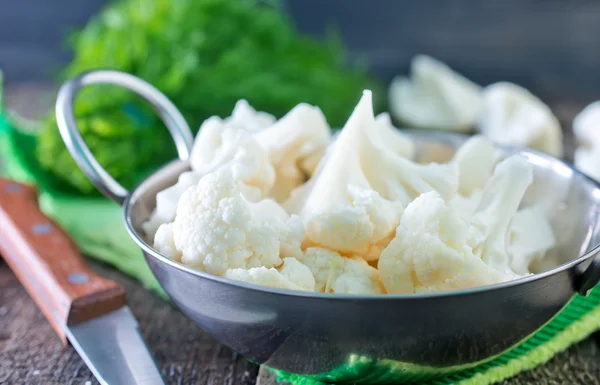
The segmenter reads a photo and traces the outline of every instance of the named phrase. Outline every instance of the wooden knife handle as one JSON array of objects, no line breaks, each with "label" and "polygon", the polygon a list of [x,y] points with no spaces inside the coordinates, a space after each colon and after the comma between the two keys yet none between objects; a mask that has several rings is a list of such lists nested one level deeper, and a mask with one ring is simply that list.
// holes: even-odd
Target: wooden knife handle
[{"label": "wooden knife handle", "polygon": [[33,298],[62,340],[66,342],[64,326],[76,324],[107,313],[122,307],[125,303],[124,290],[115,282],[104,279],[92,272],[87,266],[83,257],[70,237],[53,221],[41,212],[38,205],[37,192],[33,187],[0,178],[0,250],[5,260]]}]

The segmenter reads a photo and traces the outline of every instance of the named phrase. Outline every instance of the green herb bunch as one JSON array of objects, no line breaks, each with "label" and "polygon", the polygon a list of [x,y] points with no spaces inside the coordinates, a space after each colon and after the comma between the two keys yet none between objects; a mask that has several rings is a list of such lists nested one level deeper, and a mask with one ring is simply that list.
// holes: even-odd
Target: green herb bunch
[{"label": "green herb bunch", "polygon": [[[75,57],[61,75],[62,80],[88,70],[106,68],[121,70],[135,75],[151,83],[167,95],[181,111],[192,128],[197,129],[204,119],[214,115],[229,116],[237,99],[246,99],[254,107],[280,117],[301,101],[320,106],[332,127],[341,127],[351,112],[363,89],[379,87],[367,75],[363,67],[347,68],[341,43],[332,35],[320,41],[299,35],[291,21],[274,1],[240,0],[126,0],[116,2],[105,8],[71,39]],[[110,86],[89,86],[79,94],[75,108],[80,129],[92,152],[107,171],[129,188],[158,166],[175,157],[176,152],[166,129],[146,104],[129,92]],[[38,140],[37,155],[42,166],[56,176],[61,183],[83,194],[96,194],[95,189],[74,163],[60,138],[54,117],[52,113],[45,121]]]}]

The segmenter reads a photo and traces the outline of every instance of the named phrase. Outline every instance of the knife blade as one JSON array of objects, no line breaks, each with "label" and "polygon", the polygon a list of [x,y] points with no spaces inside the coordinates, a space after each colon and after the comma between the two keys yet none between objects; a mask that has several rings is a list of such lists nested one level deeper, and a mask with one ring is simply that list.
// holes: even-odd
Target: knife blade
[{"label": "knife blade", "polygon": [[89,269],[73,241],[56,223],[42,213],[37,203],[37,192],[33,187],[0,178],[0,252],[7,263],[19,279],[64,343],[70,342],[102,385],[165,385],[164,381],[140,332],[137,321],[125,302],[124,290],[115,282],[104,279]]}]

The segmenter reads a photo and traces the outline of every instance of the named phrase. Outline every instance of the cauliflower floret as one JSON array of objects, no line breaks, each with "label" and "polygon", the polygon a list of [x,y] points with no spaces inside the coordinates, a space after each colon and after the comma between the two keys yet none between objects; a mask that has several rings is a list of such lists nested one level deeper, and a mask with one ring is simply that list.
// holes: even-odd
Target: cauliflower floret
[{"label": "cauliflower floret", "polygon": [[251,133],[259,132],[275,123],[276,119],[273,115],[260,111],[256,111],[246,100],[242,99],[236,103],[232,112],[231,116],[225,119],[224,122],[226,126],[245,130]]},{"label": "cauliflower floret", "polygon": [[509,239],[511,260],[510,265],[513,271],[520,275],[524,275],[530,273],[530,266],[539,261],[545,256],[546,252],[555,246],[556,242],[552,227],[545,214],[542,208],[538,206],[532,206],[518,211],[511,222]]},{"label": "cauliflower floret", "polygon": [[330,292],[331,282],[342,274],[345,264],[345,259],[337,253],[333,251],[316,247],[311,247],[306,249],[304,256],[299,260],[310,269],[315,279],[315,291],[320,292]]},{"label": "cauliflower floret", "polygon": [[287,228],[280,218],[263,215],[253,215],[252,205],[243,195],[242,183],[234,177],[230,168],[223,168],[202,177],[198,184],[185,191],[180,198],[173,226],[175,248],[181,252],[181,262],[215,275],[222,275],[230,268],[274,267],[281,265],[280,252],[281,241],[287,238]]},{"label": "cauliflower floret", "polygon": [[295,258],[288,257],[283,259],[283,266],[279,268],[279,271],[282,276],[288,280],[304,290],[311,291],[315,291],[315,280],[313,275],[310,269]]},{"label": "cauliflower floret", "polygon": [[405,293],[461,289],[501,282],[516,278],[521,275],[511,269],[506,239],[509,233],[509,225],[516,212],[526,190],[532,180],[532,167],[522,156],[513,156],[498,164],[491,179],[485,188],[480,204],[471,218],[466,219],[455,209],[447,204],[436,192],[423,194],[408,206],[403,215],[395,237],[381,254],[378,265],[382,280],[387,291],[391,293]]},{"label": "cauliflower floret", "polygon": [[141,225],[144,231],[149,238],[153,237],[157,230],[162,224],[170,222],[174,219],[179,198],[185,190],[199,181],[202,175],[193,171],[184,172],[180,175],[176,184],[165,189],[157,193],[156,198],[156,206],[149,220]]},{"label": "cauliflower floret", "polygon": [[275,184],[269,195],[281,202],[288,198],[291,191],[305,182],[307,178],[313,173],[316,166],[323,155],[331,139],[330,129],[323,114],[319,108],[302,103],[296,106],[282,118],[270,126],[254,134],[256,141],[263,147],[275,169]]},{"label": "cauliflower floret", "polygon": [[452,161],[457,165],[459,175],[458,192],[465,197],[469,197],[474,192],[483,189],[485,185],[492,175],[494,169],[500,158],[500,153],[490,140],[480,135],[476,135],[468,139],[457,151]]},{"label": "cauliflower floret", "polygon": [[474,255],[470,240],[469,224],[458,213],[447,205],[437,192],[432,191],[421,195],[406,208],[396,232],[396,236],[380,256],[378,267],[382,281],[388,293],[411,293],[445,291],[468,288],[496,283],[509,278],[485,265],[481,259]]},{"label": "cauliflower floret", "polygon": [[158,229],[154,237],[154,247],[160,254],[169,258],[176,261],[181,262],[181,253],[177,249],[174,242],[173,223],[163,223]]},{"label": "cauliflower floret", "polygon": [[574,156],[574,162],[577,169],[587,175],[599,181],[600,181],[600,146],[591,148],[581,146],[576,149]]},{"label": "cauliflower floret", "polygon": [[385,112],[378,114],[375,118],[375,125],[379,130],[379,135],[381,136],[382,140],[392,151],[401,156],[408,159],[412,159],[415,154],[415,145],[411,139],[392,124],[389,113]]},{"label": "cauliflower floret", "polygon": [[456,194],[449,202],[449,205],[453,208],[458,211],[461,216],[465,219],[470,219],[475,212],[477,208],[481,201],[483,194],[483,190],[477,189],[472,192],[468,197],[460,194]]},{"label": "cauliflower floret", "polygon": [[483,189],[492,175],[494,169],[500,158],[500,153],[496,147],[487,139],[481,136],[477,135],[468,139],[457,151],[452,161],[457,166],[459,175],[459,181],[457,194],[449,201],[450,206],[456,209],[460,213],[463,218],[468,219],[473,215],[479,204],[483,193]]},{"label": "cauliflower floret", "polygon": [[331,292],[335,293],[354,294],[385,294],[378,270],[371,266],[363,259],[359,257],[353,257],[351,258],[346,258],[346,262],[344,266],[344,271],[331,284]]},{"label": "cauliflower floret", "polygon": [[418,165],[398,155],[384,143],[375,125],[370,91],[365,91],[362,98],[346,124],[333,147],[308,183],[296,190],[284,205],[288,212],[299,214],[303,220],[307,239],[312,246],[319,246],[350,255],[371,255],[371,247],[390,235],[398,223],[402,207],[421,193],[436,189],[449,198],[456,189],[456,174],[451,166],[433,165]]},{"label": "cauliflower floret", "polygon": [[249,205],[254,219],[264,221],[274,219],[284,223],[286,231],[281,240],[280,251],[281,257],[290,257],[297,258],[302,256],[303,252],[301,247],[304,239],[304,228],[301,219],[296,215],[289,216],[287,213],[278,203],[271,199],[266,199]]},{"label": "cauliflower floret", "polygon": [[379,272],[360,257],[346,258],[333,251],[316,247],[311,247],[306,250],[305,254],[301,260],[311,271],[315,280],[315,290],[318,292],[335,293],[358,294],[380,294],[384,292],[379,277]]},{"label": "cauliflower floret", "polygon": [[207,174],[220,168],[226,167],[230,168],[235,179],[244,182],[244,186],[252,187],[254,192],[245,191],[246,197],[256,200],[266,196],[274,184],[275,178],[274,170],[265,151],[252,135],[245,131],[226,126],[222,120],[217,117],[211,117],[203,123],[195,140],[190,159],[192,170],[202,175]]},{"label": "cauliflower floret", "polygon": [[579,145],[576,150],[574,160],[577,168],[588,175],[600,181],[600,100],[589,105],[577,115],[573,122],[573,131],[577,139]]},{"label": "cauliflower floret", "polygon": [[508,82],[499,82],[485,88],[483,94],[483,109],[477,127],[480,132],[494,141],[502,144],[535,149],[560,158],[563,154],[562,139],[562,133],[559,121],[553,114],[550,108],[538,98],[522,87]]},{"label": "cauliflower floret", "polygon": [[178,200],[185,190],[199,181],[201,177],[215,170],[225,167],[230,168],[235,179],[243,182],[243,192],[246,198],[253,201],[263,198],[272,187],[275,180],[275,173],[264,150],[248,132],[226,125],[219,117],[211,117],[203,123],[195,140],[190,159],[192,171],[182,173],[177,183],[158,193],[156,197],[156,207],[150,219],[142,226],[147,236],[151,238],[161,224],[174,220]]},{"label": "cauliflower floret", "polygon": [[415,163],[399,155],[386,143],[388,139],[386,135],[381,135],[381,130],[372,130],[373,122],[372,95],[370,91],[364,91],[362,98],[339,137],[337,142],[342,142],[343,137],[347,135],[349,143],[344,146],[338,143],[341,151],[357,152],[359,166],[371,187],[384,198],[393,201],[398,201],[405,206],[422,193],[434,190],[439,192],[442,197],[449,199],[456,193],[458,182],[458,173],[455,165],[431,163],[425,165]]},{"label": "cauliflower floret", "polygon": [[533,170],[531,164],[523,157],[519,155],[514,155],[499,163],[495,170],[493,175],[486,187],[480,204],[470,220],[472,231],[475,241],[474,253],[482,259],[488,266],[509,275],[514,273],[510,266],[510,259],[506,253],[509,246],[506,242],[509,234],[510,224],[518,209],[522,199],[528,187],[533,182]]},{"label": "cauliflower floret", "polygon": [[229,269],[225,272],[224,277],[230,279],[260,285],[276,288],[283,289],[306,291],[315,291],[315,280],[309,268],[294,258],[283,258],[283,264],[279,269],[273,268],[267,268],[263,266],[246,269],[239,268],[233,269]]},{"label": "cauliflower floret", "polygon": [[390,109],[395,118],[408,125],[417,128],[436,129],[463,132],[469,131],[473,128],[481,107],[481,88],[477,85],[454,71],[445,64],[425,55],[416,55],[411,63],[411,78],[397,77],[392,81],[389,90]]}]

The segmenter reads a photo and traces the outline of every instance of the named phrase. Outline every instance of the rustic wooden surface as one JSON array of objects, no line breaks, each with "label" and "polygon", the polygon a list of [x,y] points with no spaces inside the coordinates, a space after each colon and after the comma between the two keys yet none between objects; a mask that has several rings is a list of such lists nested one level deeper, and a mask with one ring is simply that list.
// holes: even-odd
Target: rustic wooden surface
[{"label": "rustic wooden surface", "polygon": [[[122,274],[100,264],[92,263],[92,267],[98,274],[121,283],[126,290],[129,305],[139,322],[143,334],[159,366],[169,385],[223,384],[238,385],[274,385],[275,381],[268,373],[259,372],[258,367],[250,363],[203,332],[171,305],[140,287],[136,282]],[[51,327],[5,263],[0,259],[0,384],[15,385],[25,384],[32,385],[58,384],[75,385],[93,385],[98,384],[72,347],[63,346]],[[600,346],[591,337],[553,358],[548,364],[505,381],[501,385],[522,385],[529,384],[552,385],[600,385]],[[51,87],[32,84],[9,87],[7,98],[11,106],[20,111],[27,111],[28,117],[35,118],[32,107],[40,108],[52,101]],[[567,102],[553,107],[568,131],[573,116],[581,109],[581,105]],[[573,142],[568,138],[567,147],[572,148]]]},{"label": "rustic wooden surface", "polygon": [[[92,262],[93,269],[103,276],[119,282],[126,288],[129,304],[139,323],[144,336],[159,366],[169,385],[251,385],[257,383],[261,385],[275,385],[275,380],[267,373],[261,373],[257,380],[258,368],[207,335],[176,309],[159,298],[143,289],[133,280],[107,267]],[[0,384],[25,385],[67,384],[72,385],[97,384],[90,372],[74,350],[70,347],[63,345],[34,303],[4,262],[0,261]],[[546,384],[583,385],[600,385],[600,347],[592,339],[588,339],[556,357],[547,364],[529,372],[523,373],[505,382],[504,385]]]}]

